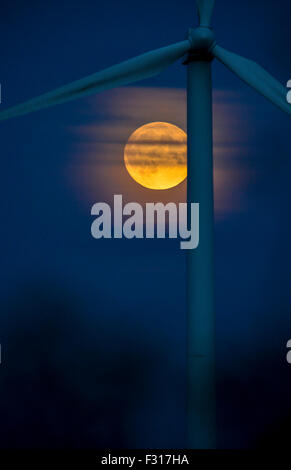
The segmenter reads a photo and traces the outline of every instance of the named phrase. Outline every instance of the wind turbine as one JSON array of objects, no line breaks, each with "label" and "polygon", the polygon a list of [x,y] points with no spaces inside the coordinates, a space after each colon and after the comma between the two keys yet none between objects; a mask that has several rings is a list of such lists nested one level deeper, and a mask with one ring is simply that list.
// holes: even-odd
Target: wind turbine
[{"label": "wind turbine", "polygon": [[188,181],[187,198],[189,203],[200,202],[200,243],[198,249],[189,251],[187,266],[187,357],[188,361],[187,372],[187,392],[188,448],[215,448],[215,337],[213,255],[214,214],[213,197],[213,152],[212,129],[212,89],[211,66],[212,61],[215,57],[245,82],[284,111],[291,115],[291,106],[286,102],[286,88],[256,63],[226,50],[217,44],[211,26],[211,19],[215,0],[196,0],[199,16],[199,28],[189,29],[187,39],[169,46],[149,52],[69,84],[31,100],[7,109],[0,113],[0,120],[4,120],[25,114],[58,104],[124,85],[156,75],[186,54],[187,76],[187,123],[188,145]]}]

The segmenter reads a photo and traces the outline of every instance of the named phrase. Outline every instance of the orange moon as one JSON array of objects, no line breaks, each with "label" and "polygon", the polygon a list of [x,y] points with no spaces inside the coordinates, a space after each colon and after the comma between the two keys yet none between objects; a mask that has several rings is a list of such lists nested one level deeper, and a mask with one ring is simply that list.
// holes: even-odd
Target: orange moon
[{"label": "orange moon", "polygon": [[151,122],[136,129],[130,136],[125,146],[124,153],[124,159],[126,168],[131,177],[139,184],[149,189],[162,190],[171,188],[181,183],[187,177],[187,137],[185,132],[178,127],[172,124],[164,122]]}]

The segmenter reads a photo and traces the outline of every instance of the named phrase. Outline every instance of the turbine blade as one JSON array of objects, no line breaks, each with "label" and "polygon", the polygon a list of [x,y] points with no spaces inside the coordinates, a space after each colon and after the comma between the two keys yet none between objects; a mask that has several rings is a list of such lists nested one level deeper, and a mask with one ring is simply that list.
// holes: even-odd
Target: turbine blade
[{"label": "turbine blade", "polygon": [[146,53],[124,62],[101,71],[79,80],[73,82],[18,105],[8,108],[0,113],[0,121],[35,111],[68,101],[103,91],[112,88],[121,86],[153,76],[159,73],[164,69],[183,56],[191,48],[189,40],[186,40],[181,42]]},{"label": "turbine blade", "polygon": [[276,105],[286,113],[291,114],[291,106],[287,101],[287,92],[286,88],[259,65],[255,62],[228,51],[217,45],[212,50],[212,52],[217,59],[225,65],[241,79]]},{"label": "turbine blade", "polygon": [[199,19],[200,26],[206,27],[210,27],[211,25],[211,21],[215,0],[196,0],[197,5],[198,9]]}]

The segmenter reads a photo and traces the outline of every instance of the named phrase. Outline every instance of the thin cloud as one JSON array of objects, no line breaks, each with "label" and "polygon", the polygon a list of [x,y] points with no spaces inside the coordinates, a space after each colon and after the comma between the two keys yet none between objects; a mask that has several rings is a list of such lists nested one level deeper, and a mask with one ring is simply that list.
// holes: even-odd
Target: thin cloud
[{"label": "thin cloud", "polygon": [[[162,201],[184,202],[186,198],[186,181],[177,187],[162,191],[150,190],[142,187],[132,179],[125,168],[123,155],[124,147],[132,133],[139,127],[150,122],[167,122],[175,125],[186,131],[186,91],[182,89],[141,87],[124,87],[91,98],[85,103],[84,112],[91,122],[71,129],[73,137],[73,162],[70,166],[70,176],[80,196],[87,201],[98,200],[110,201],[114,194],[123,194],[125,200],[141,202]],[[249,153],[248,136],[252,130],[248,117],[251,114],[243,98],[232,92],[216,90],[213,97],[214,105],[214,161],[215,207],[217,217],[224,216],[229,212],[241,210],[243,205],[241,196],[251,174],[245,155]],[[185,143],[170,141],[166,145],[185,145]],[[155,141],[151,142],[139,142],[140,145],[158,144]],[[102,121],[98,120],[102,111]]]}]

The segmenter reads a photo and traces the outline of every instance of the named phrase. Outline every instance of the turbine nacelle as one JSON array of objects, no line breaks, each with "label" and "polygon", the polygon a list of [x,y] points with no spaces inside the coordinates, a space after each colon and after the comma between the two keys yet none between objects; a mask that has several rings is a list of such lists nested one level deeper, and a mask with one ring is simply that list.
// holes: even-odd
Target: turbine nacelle
[{"label": "turbine nacelle", "polygon": [[216,44],[215,37],[212,29],[204,26],[200,26],[194,29],[189,27],[188,34],[188,39],[191,45],[190,52],[197,52],[201,53],[205,52],[207,54],[211,53]]}]

